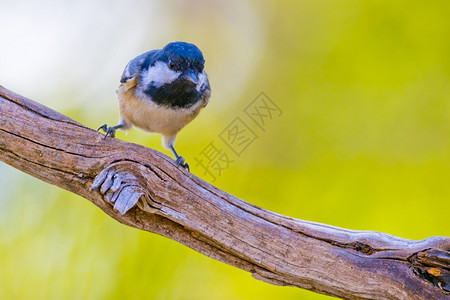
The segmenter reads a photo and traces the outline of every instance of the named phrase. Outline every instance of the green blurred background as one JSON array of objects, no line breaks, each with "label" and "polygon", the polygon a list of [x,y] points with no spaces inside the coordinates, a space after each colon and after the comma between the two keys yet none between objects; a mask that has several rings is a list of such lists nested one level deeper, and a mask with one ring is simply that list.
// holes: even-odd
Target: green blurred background
[{"label": "green blurred background", "polygon": [[[213,184],[251,203],[285,215],[352,229],[381,231],[411,239],[450,234],[450,160],[450,1],[352,1],[348,0],[288,1],[55,1],[0,1],[0,84],[63,113],[92,128],[118,121],[118,108],[115,92],[122,71],[128,60],[147,50],[162,47],[169,41],[182,40],[196,43],[203,51],[213,91],[210,103],[197,119],[182,131],[177,141],[177,148],[191,164],[193,173],[211,182],[191,161],[212,141],[224,147],[218,136],[235,117],[244,115],[244,108],[263,90],[283,111],[283,115],[272,120],[263,131],[254,128],[258,137]],[[330,299],[325,296],[294,288],[273,286],[253,279],[250,274],[210,259],[168,239],[119,224],[86,200],[41,182],[0,162],[0,299]],[[169,155],[161,146],[160,137],[133,128],[128,135],[119,132],[118,138],[152,147]]]}]

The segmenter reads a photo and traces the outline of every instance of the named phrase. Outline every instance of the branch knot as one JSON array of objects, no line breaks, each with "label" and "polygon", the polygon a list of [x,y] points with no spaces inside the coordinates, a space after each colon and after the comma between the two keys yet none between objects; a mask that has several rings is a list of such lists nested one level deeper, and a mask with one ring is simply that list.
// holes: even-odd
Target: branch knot
[{"label": "branch knot", "polygon": [[113,163],[104,169],[96,176],[90,189],[92,191],[98,191],[102,196],[104,200],[112,204],[115,210],[119,211],[122,215],[136,205],[142,210],[152,213],[156,212],[158,209],[157,204],[152,201],[151,189],[148,185],[148,180],[146,180],[145,176],[149,171],[144,165],[130,161],[121,161]]}]

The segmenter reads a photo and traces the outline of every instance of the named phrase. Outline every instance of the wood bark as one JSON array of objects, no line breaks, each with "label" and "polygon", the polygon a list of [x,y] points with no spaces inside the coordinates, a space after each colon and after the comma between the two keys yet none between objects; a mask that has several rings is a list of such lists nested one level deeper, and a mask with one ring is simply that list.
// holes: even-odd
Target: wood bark
[{"label": "wood bark", "polygon": [[245,202],[217,188],[174,164],[172,159],[154,150],[138,145],[111,138],[104,139],[103,135],[63,115],[24,97],[18,95],[0,86],[0,160],[37,178],[77,194],[89,200],[113,218],[124,224],[168,237],[210,257],[249,272],[256,278],[272,284],[293,286],[347,299],[450,299],[450,237],[432,237],[419,241],[409,240],[378,232],[348,230],[327,225],[295,219],[268,211]]}]

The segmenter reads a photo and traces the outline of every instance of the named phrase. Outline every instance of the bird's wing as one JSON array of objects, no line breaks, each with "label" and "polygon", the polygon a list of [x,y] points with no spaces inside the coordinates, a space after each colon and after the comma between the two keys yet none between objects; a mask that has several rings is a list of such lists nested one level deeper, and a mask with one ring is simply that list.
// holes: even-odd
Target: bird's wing
[{"label": "bird's wing", "polygon": [[134,77],[138,74],[142,67],[145,61],[151,60],[155,57],[159,50],[153,50],[142,54],[136,57],[129,62],[125,68],[122,74],[120,81],[121,83],[125,83],[136,78]]},{"label": "bird's wing", "polygon": [[207,103],[208,104],[211,93],[211,89],[210,85],[209,80],[210,79],[206,78],[206,83],[204,87],[204,90],[203,103],[202,107],[206,107]]}]

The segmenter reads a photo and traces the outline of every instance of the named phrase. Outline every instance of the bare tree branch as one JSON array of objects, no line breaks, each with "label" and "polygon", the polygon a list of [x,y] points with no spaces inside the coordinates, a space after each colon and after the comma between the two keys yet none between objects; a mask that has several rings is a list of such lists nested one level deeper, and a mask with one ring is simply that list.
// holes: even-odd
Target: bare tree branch
[{"label": "bare tree branch", "polygon": [[[250,272],[256,278],[273,284],[294,286],[329,295],[350,299],[449,299],[450,263],[450,237],[433,237],[420,241],[408,240],[377,232],[349,230],[287,217],[256,207],[218,189],[175,165],[171,159],[160,153],[142,146],[110,138],[104,139],[102,135],[55,111],[0,87],[0,160],[33,176],[82,196],[92,202],[113,218],[124,224],[168,237],[210,257]],[[130,206],[130,210],[123,215],[113,208],[115,202],[117,209],[124,211]]]}]

